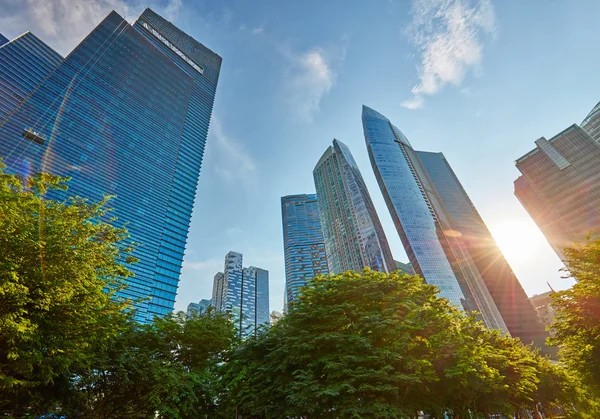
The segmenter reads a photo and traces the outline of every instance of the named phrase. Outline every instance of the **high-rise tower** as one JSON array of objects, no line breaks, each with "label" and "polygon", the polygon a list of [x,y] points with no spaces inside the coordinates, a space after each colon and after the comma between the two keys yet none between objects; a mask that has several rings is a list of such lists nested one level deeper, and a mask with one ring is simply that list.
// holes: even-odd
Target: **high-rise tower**
[{"label": "high-rise tower", "polygon": [[[147,8],[133,26],[113,11],[65,58],[6,116],[0,119],[0,153],[11,172],[25,174],[43,171],[72,178],[67,192],[56,192],[52,197],[62,199],[69,195],[79,195],[97,201],[107,194],[119,197],[111,203],[119,223],[127,223],[133,241],[141,244],[136,253],[141,262],[131,267],[136,276],[129,279],[123,296],[141,300],[136,306],[137,319],[143,322],[172,311],[175,299],[199,173],[208,131],[221,63],[220,57]],[[22,78],[33,77],[27,72],[19,72],[18,79],[11,83],[15,90],[25,85],[24,92],[30,89]],[[11,48],[12,42],[0,47],[0,56]],[[49,66],[55,58],[47,51]]]},{"label": "high-rise tower", "polygon": [[328,269],[325,248],[320,219],[317,198],[316,194],[302,194],[300,195],[289,195],[281,198],[283,233],[286,276],[286,297],[287,303],[292,302],[299,294],[299,289],[305,285],[311,279],[322,274],[328,274]]},{"label": "high-rise tower", "polygon": [[442,154],[415,151],[403,133],[381,114],[364,106],[362,115],[365,137],[373,169],[401,239],[413,267],[426,281],[439,287],[441,296],[470,311],[480,311],[482,319],[488,327],[506,331],[528,343],[534,342],[539,346],[544,346],[545,332],[523,290],[498,248],[478,213]]},{"label": "high-rise tower", "polygon": [[564,258],[563,250],[577,242],[584,242],[588,233],[595,237],[600,236],[600,145],[597,141],[600,136],[600,106],[596,105],[580,126],[574,124],[548,140],[542,137],[535,141],[536,148],[520,158],[516,160],[516,166],[522,174],[514,183],[515,194],[543,233],[559,257]]},{"label": "high-rise tower", "polygon": [[231,313],[234,323],[243,335],[251,335],[259,326],[270,324],[269,309],[269,274],[266,270],[255,267],[243,268],[243,254],[231,251],[225,257],[224,273],[217,273],[214,279],[212,304],[217,311]]},{"label": "high-rise tower", "polygon": [[338,273],[349,270],[360,271],[366,266],[382,272],[390,272],[395,270],[395,264],[384,232],[363,178],[347,146],[334,138],[333,145],[329,146],[318,162],[313,173],[318,199],[318,203],[329,272]]}]

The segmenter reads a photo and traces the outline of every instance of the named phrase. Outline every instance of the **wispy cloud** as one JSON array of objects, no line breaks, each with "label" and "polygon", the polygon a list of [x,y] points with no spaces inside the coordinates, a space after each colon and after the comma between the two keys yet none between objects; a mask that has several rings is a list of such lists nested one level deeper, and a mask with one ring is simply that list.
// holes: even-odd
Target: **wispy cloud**
[{"label": "wispy cloud", "polygon": [[[65,56],[111,11],[114,10],[131,21],[135,20],[145,7],[139,4],[132,5],[123,0],[0,0],[0,27],[3,33],[12,37],[27,31],[31,31]],[[182,0],[169,0],[166,4],[147,4],[169,20],[176,20],[182,5]]]},{"label": "wispy cloud", "polygon": [[234,182],[247,182],[253,177],[256,169],[256,165],[251,155],[246,150],[242,143],[226,132],[218,116],[213,116],[209,133],[213,140],[208,143],[216,143],[215,169],[216,173],[222,178],[227,181]]},{"label": "wispy cloud", "polygon": [[424,101],[424,96],[435,94],[447,84],[459,85],[464,79],[468,71],[480,64],[483,56],[483,36],[494,33],[496,22],[493,6],[490,0],[475,0],[475,2],[467,0],[413,0],[412,7],[413,20],[409,28],[409,36],[420,52],[421,61],[418,68],[420,81],[412,90],[413,98],[403,102],[402,106],[412,109],[422,108]]},{"label": "wispy cloud", "polygon": [[290,53],[289,51],[283,52],[289,63],[289,70],[286,81],[287,82],[286,91],[288,101],[297,119],[306,122],[311,122],[314,116],[320,109],[320,104],[324,96],[328,94],[336,82],[339,70],[345,59],[347,44],[347,39],[342,38],[343,46],[316,47],[300,54]]}]

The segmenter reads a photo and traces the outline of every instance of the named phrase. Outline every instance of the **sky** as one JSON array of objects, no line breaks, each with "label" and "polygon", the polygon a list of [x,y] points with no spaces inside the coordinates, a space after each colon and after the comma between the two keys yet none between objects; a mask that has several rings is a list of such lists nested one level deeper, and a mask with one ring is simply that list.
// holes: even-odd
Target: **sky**
[{"label": "sky", "polygon": [[315,193],[312,171],[318,159],[335,137],[350,147],[369,189],[396,260],[408,260],[376,182],[368,157],[361,122],[361,105],[366,104],[388,117],[405,134],[416,150],[443,152],[504,253],[528,295],[555,289],[564,289],[572,283],[559,273],[562,264],[513,193],[513,182],[519,174],[513,161],[534,148],[537,137],[551,138],[573,123],[579,123],[600,99],[599,57],[594,40],[600,39],[600,2],[593,0],[564,1],[466,0],[277,1],[107,0],[0,0],[0,32],[9,38],[29,30],[65,55],[113,9],[132,22],[149,6],[224,58],[198,189],[175,310],[185,310],[188,303],[211,297],[214,274],[223,269],[225,255],[230,249],[244,254],[244,263],[270,270],[270,309],[282,311],[285,281],[280,197],[288,194]]}]

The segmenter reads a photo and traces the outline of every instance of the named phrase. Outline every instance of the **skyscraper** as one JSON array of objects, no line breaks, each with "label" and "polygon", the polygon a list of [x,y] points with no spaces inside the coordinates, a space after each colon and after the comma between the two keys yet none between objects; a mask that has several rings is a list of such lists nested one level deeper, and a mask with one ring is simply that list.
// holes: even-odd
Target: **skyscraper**
[{"label": "skyscraper", "polygon": [[4,45],[6,43],[10,41],[0,33],[0,46]]},{"label": "skyscraper", "polygon": [[[111,205],[120,223],[127,223],[133,241],[142,245],[135,251],[141,262],[132,266],[135,277],[130,278],[123,296],[143,300],[135,306],[137,319],[143,322],[172,311],[175,299],[199,173],[221,65],[220,57],[147,8],[133,26],[113,11],[6,117],[0,120],[0,153],[11,172],[26,174],[42,171],[72,177],[68,192],[56,192],[53,197],[63,199],[68,194],[99,200],[106,194],[119,196]],[[33,77],[27,72],[19,72],[18,80],[10,81],[11,89],[30,89],[22,78]],[[36,65],[46,71],[56,59],[50,51],[46,51],[48,66],[39,56]],[[12,42],[0,47],[0,56],[11,46]],[[7,53],[16,58],[16,49],[9,49]]]},{"label": "skyscraper", "polygon": [[283,234],[286,275],[286,295],[287,303],[293,302],[299,293],[299,289],[305,285],[311,279],[319,275],[328,273],[327,260],[318,207],[317,194],[302,194],[285,196],[281,198]]},{"label": "skyscraper", "polygon": [[458,236],[462,245],[468,252],[466,258],[471,260],[473,264],[459,261],[458,267],[475,265],[507,328],[513,337],[518,337],[525,343],[535,342],[537,346],[544,348],[544,342],[547,335],[544,328],[520,283],[507,262],[477,210],[443,154],[417,151],[419,159],[434,187],[440,200],[451,230],[450,235]]},{"label": "skyscraper", "polygon": [[598,136],[599,110],[597,105],[584,121],[581,127],[575,124],[548,140],[543,137],[535,141],[536,148],[520,158],[516,160],[516,166],[522,174],[514,183],[516,196],[545,235],[551,246],[560,257],[564,258],[563,250],[577,242],[584,242],[589,231],[596,238],[600,232],[600,145],[591,135]]},{"label": "skyscraper", "polygon": [[318,204],[329,271],[333,273],[339,273],[349,270],[360,271],[367,266],[377,271],[388,272],[395,270],[395,264],[384,232],[365,183],[356,163],[347,146],[334,138],[333,145],[328,147],[315,167],[313,173],[318,199]]},{"label": "skyscraper", "polygon": [[233,317],[233,322],[239,329],[241,333],[247,336],[255,331],[261,325],[269,324],[270,320],[269,313],[269,272],[260,268],[253,267],[243,268],[243,254],[231,251],[225,257],[224,272],[215,274],[212,303],[217,311],[231,313]]},{"label": "skyscraper", "polygon": [[[0,123],[27,98],[30,93],[63,61],[63,57],[29,31],[9,42],[3,42],[0,37]],[[6,158],[6,154],[1,156]]]},{"label": "skyscraper", "polygon": [[[525,294],[496,245],[476,210],[442,154],[415,151],[404,134],[381,114],[363,105],[362,117],[365,137],[370,158],[378,182],[412,266],[426,281],[439,287],[440,295],[469,311],[478,311],[485,324],[489,327],[506,331],[528,343],[534,342],[543,346],[544,330]],[[499,274],[495,269],[503,269]]]},{"label": "skyscraper", "polygon": [[202,299],[199,303],[189,303],[187,309],[187,315],[190,316],[201,313],[206,313],[208,309],[212,304],[211,300],[206,299]]}]

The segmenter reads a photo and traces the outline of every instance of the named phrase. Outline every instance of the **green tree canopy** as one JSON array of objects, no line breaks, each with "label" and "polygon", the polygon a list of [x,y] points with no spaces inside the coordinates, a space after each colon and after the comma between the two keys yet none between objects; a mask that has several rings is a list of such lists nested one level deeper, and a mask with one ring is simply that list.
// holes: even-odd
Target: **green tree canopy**
[{"label": "green tree canopy", "polygon": [[93,367],[79,372],[69,402],[64,411],[76,417],[100,419],[164,417],[169,419],[186,418],[214,417],[220,382],[217,369],[223,361],[222,354],[236,342],[237,334],[234,325],[227,316],[211,310],[189,317],[182,313],[155,319],[152,324],[140,325],[132,322],[128,323],[128,329],[120,334],[107,345],[96,350],[97,360]]},{"label": "green tree canopy", "polygon": [[113,338],[126,317],[126,302],[118,302],[112,297],[121,286],[123,279],[132,275],[125,265],[135,260],[129,255],[133,247],[127,241],[127,232],[106,222],[110,211],[106,206],[109,198],[93,203],[80,198],[72,198],[65,202],[58,202],[44,198],[48,190],[66,189],[66,179],[43,174],[24,179],[4,173],[0,170],[0,412],[17,415],[25,413],[20,407],[32,413],[41,412],[62,388],[68,385],[70,370],[91,364],[94,358],[93,348]]},{"label": "green tree canopy", "polygon": [[556,313],[555,323],[552,325],[554,342],[559,346],[559,354],[563,360],[576,370],[595,393],[600,395],[600,240],[589,241],[565,250],[567,271],[568,275],[577,281],[570,289],[553,294],[553,307]]},{"label": "green tree canopy", "polygon": [[[448,411],[463,419],[480,414],[486,417],[493,413],[513,413],[525,408],[535,411],[552,404],[571,402],[564,391],[568,377],[519,341],[486,328],[472,316],[465,314],[437,296],[437,288],[426,284],[417,276],[379,273],[367,269],[362,273],[347,272],[339,275],[316,278],[304,289],[299,299],[290,305],[287,315],[268,331],[238,347],[225,367],[221,416],[230,418],[236,411],[246,418],[415,418],[420,410],[441,419]],[[549,381],[545,387],[540,385],[543,378]],[[543,375],[540,368],[549,368]]]}]

